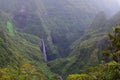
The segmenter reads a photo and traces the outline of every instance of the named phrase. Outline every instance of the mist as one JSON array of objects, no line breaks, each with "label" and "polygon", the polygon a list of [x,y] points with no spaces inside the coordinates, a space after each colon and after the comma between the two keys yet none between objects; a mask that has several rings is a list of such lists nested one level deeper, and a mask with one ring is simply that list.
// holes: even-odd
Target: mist
[{"label": "mist", "polygon": [[[118,73],[120,73],[118,68],[120,57],[119,55],[120,51],[120,38],[119,40],[120,34],[120,0],[0,0],[0,79],[3,80],[79,80],[83,80],[81,79],[88,80],[119,80],[120,78]],[[107,48],[108,50],[103,51]],[[115,67],[111,65],[115,65]],[[117,24],[117,29],[116,27]]]}]

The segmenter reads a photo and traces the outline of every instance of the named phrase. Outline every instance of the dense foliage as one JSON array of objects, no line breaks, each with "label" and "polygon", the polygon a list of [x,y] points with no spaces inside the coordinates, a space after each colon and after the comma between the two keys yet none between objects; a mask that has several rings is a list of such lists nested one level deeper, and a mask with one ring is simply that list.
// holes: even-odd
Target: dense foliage
[{"label": "dense foliage", "polygon": [[108,56],[110,57],[108,58],[110,58],[116,62],[120,63],[120,28],[118,27],[116,28],[115,28],[113,33],[115,34],[109,34],[109,37],[110,41],[109,39],[110,44],[111,45],[109,45],[107,50],[103,51],[103,55]]},{"label": "dense foliage", "polygon": [[7,68],[0,68],[0,79],[3,80],[45,80],[45,76],[39,72],[37,71],[35,67],[28,63],[25,63],[21,66],[19,67],[21,68],[8,66]]},{"label": "dense foliage", "polygon": [[110,47],[109,45],[108,50],[111,50],[107,52],[108,51],[103,51],[103,55],[107,56],[107,57],[112,59],[113,61],[114,62],[104,63],[104,61],[102,65],[101,63],[99,66],[93,68],[89,68],[86,72],[88,73],[86,74],[77,74],[69,75],[67,78],[67,80],[120,80],[120,51],[119,47],[120,39],[119,40],[120,36],[120,29],[119,27],[115,28],[114,33],[114,35],[110,34],[109,33]]},{"label": "dense foliage", "polygon": [[21,33],[12,28],[14,27],[12,22],[8,15],[1,11],[0,12],[0,79],[3,80],[15,80],[13,79],[20,80],[51,80],[49,79],[55,80],[53,79],[58,80],[52,77],[56,76],[55,77],[58,75],[53,74],[49,69],[44,61],[42,53],[38,45],[41,39],[35,36],[29,34],[23,33]]},{"label": "dense foliage", "polygon": [[[106,59],[104,60],[110,61],[111,58],[102,57],[104,56],[101,53],[101,51],[106,50],[108,51],[108,49],[107,49],[110,42],[108,40],[107,34],[111,32],[113,27],[120,22],[120,14],[119,12],[111,18],[109,19],[108,20],[103,12],[100,12],[96,17],[90,27],[87,29],[86,30],[83,36],[79,39],[74,42],[70,47],[72,51],[71,52],[70,56],[69,56],[66,58],[59,59],[49,62],[49,65],[53,71],[58,72],[61,74],[65,75],[63,76],[69,76],[67,75],[72,74],[79,73],[79,72],[81,69],[86,70],[88,67],[93,66],[93,67],[99,64],[101,64],[101,60]],[[55,65],[52,65],[53,64]]]},{"label": "dense foliage", "polygon": [[[68,76],[67,80],[79,79],[86,80],[99,79],[97,80],[104,79],[112,79],[119,78],[113,75],[120,75],[115,72],[115,74],[108,74],[114,72],[114,68],[119,67],[118,62],[119,62],[120,50],[119,52],[120,47],[119,36],[120,38],[119,29],[116,29],[115,32],[116,37],[112,34],[109,35],[112,45],[102,53],[105,55],[110,57],[104,58],[107,62],[112,59],[115,61],[110,63],[101,64],[101,60],[103,58],[101,54],[100,54],[102,50],[106,48],[106,45],[110,43],[107,39],[106,35],[110,30],[116,23],[120,22],[120,13],[110,18],[110,15],[114,14],[118,10],[118,6],[116,2],[112,0],[108,3],[109,0],[0,0],[0,9],[3,11],[0,11],[0,79],[17,80],[45,80],[58,80],[62,75],[64,79]],[[41,50],[41,42],[43,39],[45,43],[45,47],[48,59],[48,63],[44,62],[43,56]],[[81,69],[86,70],[88,67],[97,65],[100,64],[98,67],[88,69],[88,74],[84,73],[80,75]],[[98,12],[102,10],[104,12]],[[118,68],[115,70],[118,72]],[[75,76],[74,73],[78,73]],[[97,69],[99,71],[94,71]],[[74,74],[69,76],[69,74]],[[112,66],[115,65],[115,67]]]},{"label": "dense foliage", "polygon": [[[65,57],[69,55],[70,54],[70,50],[69,46],[75,41],[83,35],[85,28],[89,27],[93,20],[95,16],[99,11],[103,11],[109,15],[110,15],[116,12],[118,8],[117,8],[118,6],[116,2],[112,0],[111,1],[111,3],[105,3],[107,2],[103,0],[98,1],[94,0],[79,0],[81,1],[75,0],[73,3],[73,0],[62,0],[58,1],[54,0],[31,0],[27,1],[23,0],[12,0],[14,1],[6,0],[0,0],[0,9],[1,9],[6,12],[9,13],[13,20],[15,24],[18,29],[17,30],[27,33],[35,35],[40,37],[41,38],[45,39],[49,60],[52,60],[61,57]],[[101,1],[102,5],[100,5],[100,1]],[[78,6],[79,4],[80,6],[80,7]],[[112,6],[111,4],[112,2]]]},{"label": "dense foliage", "polygon": [[88,74],[82,73],[84,74],[73,74],[68,76],[67,79],[68,80],[120,80],[120,75],[119,77],[120,73],[120,64],[116,62],[109,62],[111,63],[103,64],[102,64],[96,67],[89,68],[86,73]]}]

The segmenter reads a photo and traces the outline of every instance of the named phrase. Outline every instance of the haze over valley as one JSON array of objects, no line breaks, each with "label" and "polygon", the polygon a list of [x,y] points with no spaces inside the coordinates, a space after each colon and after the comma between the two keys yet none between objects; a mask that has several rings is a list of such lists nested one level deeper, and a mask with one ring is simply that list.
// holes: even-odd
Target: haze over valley
[{"label": "haze over valley", "polygon": [[0,80],[120,80],[120,0],[0,0]]}]

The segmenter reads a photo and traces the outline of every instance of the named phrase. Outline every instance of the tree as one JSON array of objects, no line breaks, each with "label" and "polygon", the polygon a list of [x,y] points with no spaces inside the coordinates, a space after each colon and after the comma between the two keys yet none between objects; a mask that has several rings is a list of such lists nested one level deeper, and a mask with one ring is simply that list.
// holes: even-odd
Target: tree
[{"label": "tree", "polygon": [[72,74],[67,77],[67,80],[120,80],[120,29],[119,27],[115,27],[117,28],[114,28],[113,33],[108,35],[109,39],[108,39],[110,44],[109,45],[106,50],[103,51],[103,55],[105,55],[107,57],[112,59],[112,61],[108,63],[101,64],[95,67],[91,67],[86,71],[86,75],[85,73],[83,74]]},{"label": "tree", "polygon": [[67,80],[90,80],[90,78],[88,74],[72,74],[74,75],[69,75],[67,78]]},{"label": "tree", "polygon": [[108,50],[105,50],[101,53],[104,53],[102,54],[110,58],[116,62],[120,63],[120,27],[116,27],[115,29],[114,27],[113,33],[108,35],[109,37],[109,41],[110,43],[107,49]]}]

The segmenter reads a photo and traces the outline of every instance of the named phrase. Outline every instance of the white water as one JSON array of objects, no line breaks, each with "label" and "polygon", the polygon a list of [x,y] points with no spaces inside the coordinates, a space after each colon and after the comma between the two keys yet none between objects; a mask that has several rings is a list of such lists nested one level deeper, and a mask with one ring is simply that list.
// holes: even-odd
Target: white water
[{"label": "white water", "polygon": [[59,79],[62,80],[63,80],[62,76],[59,75]]},{"label": "white water", "polygon": [[[42,44],[41,47],[42,45],[42,50],[45,62],[47,62],[48,61],[47,56],[45,44],[44,40],[42,40]],[[62,76],[58,75],[59,79],[59,80],[63,80]]]},{"label": "white water", "polygon": [[42,40],[42,50],[44,57],[45,62],[49,61],[47,59],[46,47],[45,46],[44,40]]}]

